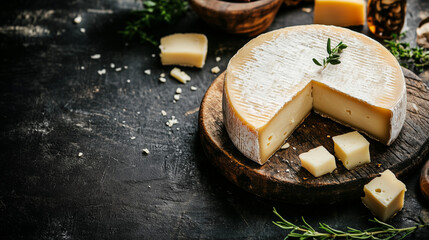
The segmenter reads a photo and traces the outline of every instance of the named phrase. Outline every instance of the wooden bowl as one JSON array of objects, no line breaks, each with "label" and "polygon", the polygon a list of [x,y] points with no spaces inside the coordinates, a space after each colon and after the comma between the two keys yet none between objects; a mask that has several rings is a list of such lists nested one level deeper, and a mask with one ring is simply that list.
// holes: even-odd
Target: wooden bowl
[{"label": "wooden bowl", "polygon": [[259,0],[248,2],[231,2],[219,0],[190,0],[190,5],[199,16],[208,24],[212,26],[223,30],[229,33],[240,34],[251,36],[255,36],[266,30],[271,24],[283,1],[284,0]]}]

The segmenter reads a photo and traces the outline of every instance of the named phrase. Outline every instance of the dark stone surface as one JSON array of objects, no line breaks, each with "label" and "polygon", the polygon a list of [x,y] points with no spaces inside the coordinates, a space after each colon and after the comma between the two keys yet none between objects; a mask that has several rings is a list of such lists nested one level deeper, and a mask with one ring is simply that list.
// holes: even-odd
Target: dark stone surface
[{"label": "dark stone surface", "polygon": [[[297,223],[302,215],[311,223],[325,222],[339,228],[351,227],[366,228],[372,225],[366,221],[373,216],[358,200],[330,206],[297,206],[268,201],[249,194],[231,184],[209,164],[198,140],[197,111],[205,91],[216,77],[209,70],[217,64],[224,71],[230,57],[250,38],[224,34],[207,26],[192,12],[174,26],[158,30],[160,36],[176,32],[204,32],[209,40],[209,52],[205,67],[201,69],[185,68],[193,80],[185,86],[170,78],[163,84],[158,81],[159,73],[169,73],[171,67],[162,67],[158,58],[150,55],[159,53],[157,47],[131,42],[126,46],[117,32],[130,17],[130,10],[141,6],[133,0],[82,1],[65,1],[43,0],[37,1],[17,0],[0,2],[0,130],[0,239],[270,239],[281,239],[287,233],[270,223],[277,218],[271,213],[274,205],[285,218]],[[413,225],[411,219],[420,216],[429,221],[428,205],[418,190],[418,170],[404,180],[408,188],[404,210],[389,222],[398,227]],[[282,8],[271,29],[312,22],[312,13],[303,13],[300,6],[295,8]],[[414,41],[414,29],[424,14],[429,15],[429,1],[409,0],[407,22],[409,30],[408,41]],[[179,102],[173,104],[173,96],[177,87],[184,89]],[[180,123],[170,129],[164,123],[174,115]],[[429,230],[422,230],[410,238],[425,239],[429,234]],[[119,67],[128,66],[127,70],[117,72],[110,68],[110,62]],[[79,13],[84,20],[78,26],[71,21]],[[97,53],[101,54],[101,60],[92,60],[90,56]],[[96,71],[105,68],[106,75],[99,76]],[[149,155],[142,154],[143,147],[151,150]],[[152,75],[143,74],[146,69],[152,69]],[[220,63],[215,62],[215,56],[223,57]],[[198,91],[191,91],[190,86],[198,86]],[[168,115],[163,117],[160,110],[165,110]],[[80,33],[79,28],[85,28],[87,33]]]}]

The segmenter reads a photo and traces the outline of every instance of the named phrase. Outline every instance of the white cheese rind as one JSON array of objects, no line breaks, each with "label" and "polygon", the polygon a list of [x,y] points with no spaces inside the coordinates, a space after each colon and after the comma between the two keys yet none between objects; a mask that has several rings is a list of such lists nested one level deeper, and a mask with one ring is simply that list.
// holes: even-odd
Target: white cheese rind
[{"label": "white cheese rind", "polygon": [[[266,140],[256,138],[267,135],[264,131],[273,123],[275,118],[281,114],[303,89],[324,85],[348,99],[361,109],[355,109],[356,113],[365,112],[374,113],[374,120],[377,124],[385,126],[382,134],[376,133],[370,129],[371,119],[361,124],[357,121],[350,121],[344,117],[330,113],[325,113],[316,108],[315,110],[343,124],[358,130],[390,146],[399,134],[405,120],[406,108],[406,91],[405,82],[401,68],[393,55],[379,43],[361,34],[340,27],[317,25],[306,25],[286,28],[264,34],[252,40],[243,47],[231,59],[228,66],[225,80],[224,97],[224,116],[227,131],[234,145],[246,156],[259,163],[264,163],[273,152],[267,156],[260,156],[266,147],[260,143]],[[326,57],[326,40],[331,37],[332,46],[342,41],[349,46],[341,54],[341,65],[329,65],[323,70],[312,62],[313,57],[320,60]],[[286,140],[291,133],[287,133],[282,141]],[[298,122],[302,119],[291,119]],[[291,121],[289,117],[285,122]]]}]

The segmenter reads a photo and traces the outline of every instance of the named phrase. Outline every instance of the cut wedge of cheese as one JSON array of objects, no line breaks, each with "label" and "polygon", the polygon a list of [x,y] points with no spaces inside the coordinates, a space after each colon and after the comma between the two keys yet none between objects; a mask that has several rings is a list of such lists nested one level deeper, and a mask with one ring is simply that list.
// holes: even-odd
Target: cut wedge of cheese
[{"label": "cut wedge of cheese", "polygon": [[[229,136],[233,143],[245,156],[262,165],[286,140],[313,109],[318,113],[359,131],[389,146],[397,137],[405,120],[406,110],[406,88],[402,70],[393,55],[379,43],[359,33],[339,27],[319,25],[308,25],[285,28],[264,34],[250,41],[231,58],[226,73],[223,96],[223,105],[224,123]],[[341,54],[341,64],[327,66],[324,70],[312,62],[312,58],[321,59],[326,57],[326,42],[329,37],[334,46],[341,41],[349,46]]]}]

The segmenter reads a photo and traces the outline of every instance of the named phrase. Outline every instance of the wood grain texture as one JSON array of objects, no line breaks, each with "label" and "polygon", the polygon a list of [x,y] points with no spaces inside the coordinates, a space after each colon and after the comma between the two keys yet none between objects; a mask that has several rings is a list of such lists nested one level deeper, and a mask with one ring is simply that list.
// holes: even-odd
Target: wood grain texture
[{"label": "wood grain texture", "polygon": [[250,36],[255,36],[266,30],[272,23],[283,1],[281,0],[260,0],[247,3],[240,3],[217,0],[189,0],[190,4],[194,10],[207,24],[223,30],[229,33],[240,34],[244,34]]},{"label": "wood grain texture", "polygon": [[407,117],[401,133],[395,142],[389,147],[370,139],[370,145],[371,163],[349,171],[337,160],[337,169],[332,173],[316,178],[307,171],[301,167],[298,155],[318,146],[322,145],[332,153],[334,152],[331,136],[337,135],[352,131],[353,130],[313,113],[297,128],[287,141],[291,146],[285,150],[280,150],[271,157],[265,165],[260,166],[244,157],[233,145],[224,129],[221,105],[224,73],[219,76],[208,90],[201,104],[199,119],[199,127],[201,140],[205,151],[211,162],[225,177],[238,186],[261,197],[299,204],[337,203],[345,200],[356,199],[362,194],[363,185],[385,170],[390,168],[399,178],[404,176],[426,159],[429,147],[429,97],[429,92],[425,84],[413,74],[404,69],[406,77],[408,98]]}]

